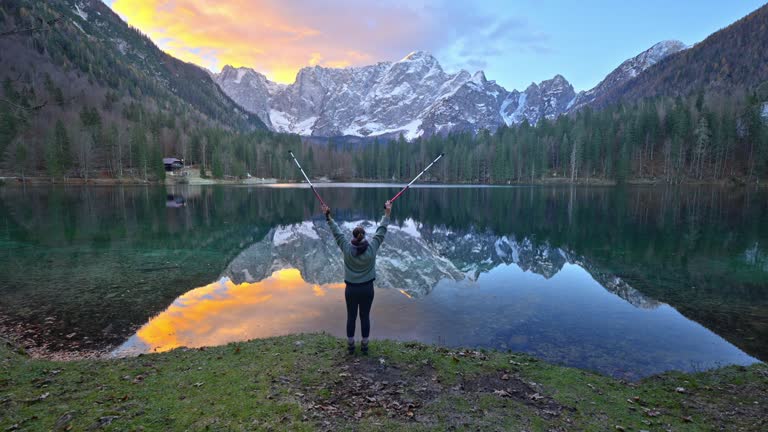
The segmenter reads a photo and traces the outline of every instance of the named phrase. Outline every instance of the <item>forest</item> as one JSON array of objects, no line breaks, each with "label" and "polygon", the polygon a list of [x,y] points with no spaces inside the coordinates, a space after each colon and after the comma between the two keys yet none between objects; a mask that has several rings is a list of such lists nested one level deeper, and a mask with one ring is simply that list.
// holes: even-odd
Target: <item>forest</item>
[{"label": "forest", "polygon": [[[470,131],[418,138],[414,141],[367,138],[363,143],[351,144],[344,138],[311,138],[269,132],[253,114],[231,113],[235,106],[201,69],[163,54],[146,36],[124,24],[108,7],[96,1],[95,6],[109,21],[111,34],[97,25],[86,29],[96,34],[110,35],[111,39],[85,38],[76,17],[55,21],[72,12],[56,2],[46,4],[15,0],[0,7],[5,33],[0,35],[1,57],[15,56],[16,62],[3,62],[0,78],[0,173],[5,176],[42,177],[58,182],[73,178],[124,178],[158,181],[165,177],[162,157],[182,157],[187,165],[200,167],[202,177],[225,178],[259,177],[290,181],[301,180],[286,152],[293,150],[312,177],[334,180],[401,181],[411,178],[441,151],[447,155],[424,179],[428,181],[493,184],[526,183],[555,179],[571,182],[595,181],[720,182],[752,183],[768,176],[768,82],[717,89],[704,87],[685,96],[653,96],[630,102],[617,102],[597,110],[588,107],[566,116],[487,131]],[[14,36],[13,29],[33,28],[42,21],[39,30]]]},{"label": "forest", "polygon": [[[118,111],[121,122],[106,122],[95,107],[83,106],[74,122],[68,124],[58,119],[38,143],[23,139],[28,121],[0,107],[0,138],[6,167],[12,166],[18,175],[32,173],[53,178],[99,176],[160,179],[164,173],[161,157],[174,155],[202,168],[204,174],[215,178],[252,176],[296,181],[300,178],[286,153],[292,149],[312,176],[338,180],[408,180],[441,151],[448,156],[430,173],[432,181],[505,184],[515,182],[534,182],[543,178],[562,178],[574,183],[588,178],[622,181],[645,179],[669,183],[734,179],[750,181],[768,177],[768,125],[761,115],[768,85],[763,85],[753,92],[727,96],[700,93],[688,98],[658,98],[631,105],[620,104],[597,111],[586,108],[573,115],[542,121],[533,126],[526,123],[493,131],[467,132],[405,141],[402,137],[393,141],[377,140],[364,144],[346,144],[337,139],[311,143],[295,135],[278,134],[267,131],[238,132],[221,128],[178,129],[174,116],[150,111],[135,103],[110,108]],[[5,97],[23,104],[23,96],[7,78],[3,86]],[[108,94],[100,108],[111,104]],[[48,88],[53,99],[59,90]]]}]

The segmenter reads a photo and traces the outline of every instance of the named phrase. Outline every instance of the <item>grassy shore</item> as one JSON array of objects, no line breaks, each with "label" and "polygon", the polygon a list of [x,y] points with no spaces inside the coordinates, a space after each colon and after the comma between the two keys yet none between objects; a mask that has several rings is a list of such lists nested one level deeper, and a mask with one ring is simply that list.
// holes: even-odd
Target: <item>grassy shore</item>
[{"label": "grassy shore", "polygon": [[347,356],[342,341],[327,335],[315,334],[278,337],[204,349],[187,349],[123,359],[58,362],[31,359],[5,342],[0,349],[0,430],[392,430],[513,430],[540,431],[675,430],[766,430],[768,426],[768,369],[765,365],[726,368],[698,374],[671,373],[652,377],[637,383],[628,383],[580,370],[551,365],[522,354],[457,350],[412,343],[372,341],[370,356]]}]

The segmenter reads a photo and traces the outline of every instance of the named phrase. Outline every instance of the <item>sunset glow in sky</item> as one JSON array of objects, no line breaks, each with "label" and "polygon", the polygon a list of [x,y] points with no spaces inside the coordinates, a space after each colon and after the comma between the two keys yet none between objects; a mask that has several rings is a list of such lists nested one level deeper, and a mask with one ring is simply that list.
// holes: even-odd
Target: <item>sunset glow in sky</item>
[{"label": "sunset glow in sky", "polygon": [[483,69],[487,76],[509,89],[522,89],[532,82],[548,79],[558,73],[563,75],[579,90],[591,88],[624,60],[665,39],[678,39],[691,45],[761,6],[762,1],[748,0],[725,2],[719,0],[620,2],[596,0],[573,2],[562,0],[489,0],[474,2],[460,2],[449,0],[216,0],[104,0],[126,21],[150,36],[161,48],[174,56],[217,72],[225,65],[248,66],[281,83],[292,83],[299,68],[315,65],[338,67],[367,65],[382,61],[397,61],[415,49],[434,54],[448,72],[462,68],[472,72]]}]

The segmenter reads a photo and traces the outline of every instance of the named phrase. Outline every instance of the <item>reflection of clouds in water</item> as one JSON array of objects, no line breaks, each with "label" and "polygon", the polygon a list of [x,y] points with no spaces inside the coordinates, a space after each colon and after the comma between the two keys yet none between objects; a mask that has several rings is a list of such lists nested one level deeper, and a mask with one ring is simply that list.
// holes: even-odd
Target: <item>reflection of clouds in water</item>
[{"label": "reflection of clouds in water", "polygon": [[[491,347],[527,351],[548,360],[615,374],[628,368],[639,376],[672,368],[687,369],[687,361],[747,364],[754,360],[699,325],[684,318],[671,307],[639,308],[609,292],[580,265],[567,264],[555,276],[548,278],[511,264],[497,267],[474,281],[442,280],[429,296],[412,299],[407,290],[383,289],[377,285],[372,314],[372,337],[442,343],[453,346]],[[115,352],[116,356],[168,350],[181,346],[194,347],[219,345],[235,341],[295,333],[325,331],[343,337],[346,317],[342,283],[318,284],[306,281],[297,268],[276,271],[260,282],[237,284],[226,277],[182,295],[163,312],[152,319]]]},{"label": "reflection of clouds in water", "polygon": [[[310,306],[301,301],[308,297],[304,292],[311,293],[315,296],[325,295],[325,288],[304,282],[298,270],[290,269],[276,272],[268,278],[256,283],[248,283],[236,284],[226,278],[188,292],[177,299],[163,312],[152,319],[137,332],[135,344],[145,346],[145,350],[162,352],[181,346],[195,347],[199,346],[218,345],[243,339],[244,334],[251,338],[272,335],[259,333],[259,322],[266,313],[273,322],[280,317],[270,314],[267,305],[285,309],[284,319],[291,320],[311,313]],[[279,303],[291,303],[283,306]]]}]

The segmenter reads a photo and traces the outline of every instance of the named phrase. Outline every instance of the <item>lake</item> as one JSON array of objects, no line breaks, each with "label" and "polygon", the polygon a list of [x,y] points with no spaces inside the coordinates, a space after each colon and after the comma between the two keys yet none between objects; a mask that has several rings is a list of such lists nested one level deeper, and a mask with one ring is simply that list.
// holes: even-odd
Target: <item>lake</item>
[{"label": "lake", "polygon": [[[730,364],[745,365],[768,359],[768,193],[764,190],[705,187],[469,187],[433,186],[413,188],[394,204],[393,221],[378,257],[375,299],[372,312],[372,337],[420,341],[454,347],[490,348],[525,352],[553,362],[633,380],[667,370],[695,371]],[[50,352],[99,352],[107,349],[113,357],[165,351],[181,346],[198,347],[297,332],[325,332],[344,337],[345,318],[341,258],[314,197],[307,187],[282,185],[271,187],[210,186],[202,187],[0,187],[0,329]],[[396,185],[347,184],[318,187],[340,225],[348,231],[361,222],[372,234],[382,213],[382,204],[398,190]]]}]

